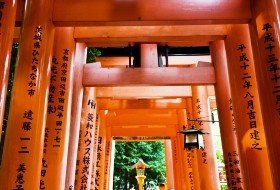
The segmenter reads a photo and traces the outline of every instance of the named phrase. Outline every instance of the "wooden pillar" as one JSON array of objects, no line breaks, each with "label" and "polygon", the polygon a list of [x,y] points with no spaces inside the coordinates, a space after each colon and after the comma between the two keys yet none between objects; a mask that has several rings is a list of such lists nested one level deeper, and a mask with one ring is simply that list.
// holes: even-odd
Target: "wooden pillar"
[{"label": "wooden pillar", "polygon": [[[210,133],[203,135],[204,140],[205,148],[204,150],[196,150],[197,154],[199,174],[200,184],[200,189],[214,190],[219,189],[219,182],[217,166],[216,157],[215,151],[212,138],[212,130],[209,122],[195,122],[196,128],[201,129],[205,132]],[[193,115],[195,119],[209,120],[209,115],[210,115],[208,103],[208,99],[207,90],[205,86],[192,86],[193,104]]]},{"label": "wooden pillar", "polygon": [[[193,179],[193,183],[191,183],[194,190],[200,190],[200,186],[199,173],[198,164],[197,151],[194,149],[193,149],[189,152],[187,152],[187,164],[188,168],[191,168],[191,173],[190,171],[188,176],[190,179],[191,182]],[[188,98],[186,99],[187,113],[187,118],[193,118],[193,113],[192,98]],[[193,124],[193,122],[191,121],[187,121],[188,127],[192,126]]]},{"label": "wooden pillar", "polygon": [[157,48],[157,44],[141,44],[141,67],[144,68],[151,68],[158,67],[158,59]]},{"label": "wooden pillar", "polygon": [[23,24],[22,35],[20,42],[19,55],[14,81],[13,94],[10,107],[10,113],[5,141],[1,170],[0,185],[0,189],[20,189],[37,190],[40,182],[41,162],[42,158],[44,137],[48,90],[50,73],[49,69],[51,60],[51,53],[53,38],[53,29],[51,19],[52,11],[52,1],[41,0],[40,3],[33,1],[27,1]]},{"label": "wooden pillar", "polygon": [[109,188],[110,172],[111,157],[112,147],[112,143],[111,130],[111,126],[106,126],[106,140],[105,155],[104,170],[105,168],[104,173],[104,186],[103,190],[108,190]]},{"label": "wooden pillar", "polygon": [[43,154],[41,176],[40,185],[40,189],[65,189],[66,168],[68,149],[69,136],[71,107],[72,93],[72,87],[73,79],[72,75],[74,60],[73,61],[75,44],[73,37],[74,28],[72,27],[63,28],[55,28],[55,38],[54,51],[52,59],[51,72],[51,77],[49,91],[47,114]]},{"label": "wooden pillar", "polygon": [[173,190],[175,189],[174,180],[173,162],[172,153],[172,147],[171,140],[166,140],[164,141],[165,149],[165,154],[166,170],[166,177],[167,181],[166,179],[168,189],[173,189]]},{"label": "wooden pillar", "polygon": [[[97,112],[96,117],[96,122],[94,134],[94,138],[93,153],[93,161],[91,179],[91,189],[94,190],[96,189],[95,186],[96,167],[96,163],[98,159],[97,157],[98,155],[98,150],[99,138],[99,134],[100,122],[99,115]],[[98,108],[97,109],[98,111]]]},{"label": "wooden pillar", "polygon": [[66,178],[65,185],[66,189],[74,189],[75,173],[76,169],[76,165],[78,145],[80,127],[80,123],[82,106],[83,92],[82,79],[83,67],[86,62],[86,44],[82,43],[77,43],[76,45],[75,56],[75,60],[73,76],[73,83],[72,106],[71,111],[70,132],[69,137],[68,154],[67,163]]},{"label": "wooden pillar", "polygon": [[[272,183],[271,172],[269,165],[266,142],[261,114],[259,98],[254,67],[254,61],[252,53],[250,36],[249,33],[248,25],[234,25],[229,28],[228,35],[226,39],[226,49],[228,64],[230,84],[233,104],[233,110],[235,114],[236,131],[242,167],[244,172],[244,189],[272,189],[274,188]],[[271,112],[273,111],[267,110],[267,111]]]},{"label": "wooden pillar", "polygon": [[275,189],[280,189],[280,148],[279,150],[280,142],[279,138],[280,134],[279,128],[280,124],[280,66],[279,62],[280,54],[279,39],[280,35],[279,20],[280,17],[279,12],[280,1],[278,0],[278,10],[274,0],[261,0],[252,2],[252,8],[253,18],[250,29],[252,38],[252,48],[253,46],[256,73],[259,90],[260,101],[267,144],[271,170]]},{"label": "wooden pillar", "polygon": [[[184,150],[184,135],[177,133],[178,147],[178,153],[180,168],[181,180],[182,178],[181,188],[184,190],[190,190],[194,188],[193,186],[193,182],[192,175],[190,178],[190,174],[192,171],[191,163],[188,163],[188,161],[191,162],[191,151],[187,150]],[[179,109],[177,110],[178,120],[178,131],[181,131],[187,128],[187,114],[185,109]]]},{"label": "wooden pillar", "polygon": [[227,181],[229,189],[236,189],[240,188],[243,189],[243,183],[245,183],[242,178],[240,161],[235,126],[232,105],[231,95],[229,83],[228,71],[226,54],[225,49],[225,45],[223,40],[219,40],[211,43],[210,46],[212,61],[214,65],[216,78],[215,89],[216,100],[218,112],[220,130],[221,134],[223,153],[224,158],[227,177]]},{"label": "wooden pillar", "polygon": [[[7,0],[2,0],[0,3],[0,51],[1,49],[0,56],[0,131],[2,134],[2,127],[5,108],[5,101],[7,92],[7,88],[9,77],[9,71],[11,55],[11,51],[13,42],[13,37],[15,20],[17,4],[17,1]],[[1,134],[0,136],[0,142],[1,140]]]},{"label": "wooden pillar", "polygon": [[95,175],[95,179],[94,184],[95,182],[95,189],[93,190],[99,190],[103,189],[104,185],[104,180],[105,158],[106,140],[106,116],[103,110],[99,112],[99,117],[100,123],[98,140],[97,151],[97,158],[95,166],[96,170]]},{"label": "wooden pillar", "polygon": [[114,166],[115,150],[115,140],[112,140],[111,145],[110,159],[109,174],[109,181],[108,179],[109,184],[109,188],[107,189],[112,190],[113,190],[113,180],[114,170]]},{"label": "wooden pillar", "polygon": [[80,189],[91,189],[91,179],[93,160],[93,147],[95,139],[94,138],[95,129],[96,121],[96,96],[94,87],[89,87],[85,88],[84,92],[82,109],[81,122],[79,137],[78,151],[77,158],[77,164],[75,182],[75,188]]},{"label": "wooden pillar", "polygon": [[181,190],[182,178],[180,171],[182,168],[180,166],[179,161],[178,148],[179,148],[178,146],[179,142],[178,144],[178,139],[175,137],[171,137],[172,153],[173,164],[174,180],[174,185],[176,190]]}]

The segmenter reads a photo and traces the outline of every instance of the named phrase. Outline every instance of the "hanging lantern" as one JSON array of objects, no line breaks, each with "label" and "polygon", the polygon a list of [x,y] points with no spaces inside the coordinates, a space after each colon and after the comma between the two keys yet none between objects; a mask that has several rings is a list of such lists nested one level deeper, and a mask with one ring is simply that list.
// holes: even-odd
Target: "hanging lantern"
[{"label": "hanging lantern", "polygon": [[178,132],[181,133],[184,135],[184,149],[186,149],[191,150],[192,148],[203,149],[206,147],[204,145],[203,134],[208,134],[201,131],[203,130],[199,130],[192,126],[192,128],[188,129],[183,129],[185,130]]}]

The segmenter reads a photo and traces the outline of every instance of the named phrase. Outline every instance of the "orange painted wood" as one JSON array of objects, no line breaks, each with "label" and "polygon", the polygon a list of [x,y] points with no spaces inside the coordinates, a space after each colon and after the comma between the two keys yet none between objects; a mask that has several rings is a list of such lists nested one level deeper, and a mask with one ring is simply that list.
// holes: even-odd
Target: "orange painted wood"
[{"label": "orange painted wood", "polygon": [[[203,129],[203,131],[210,134],[203,135],[205,147],[204,151],[202,149],[196,150],[197,155],[198,167],[199,171],[200,187],[201,189],[205,189],[214,190],[219,189],[219,181],[217,167],[216,157],[215,150],[211,133],[213,133],[209,122],[195,122],[196,129]],[[193,95],[192,99],[193,113],[193,118],[197,119],[198,118],[202,118],[205,120],[209,120],[209,114],[210,116],[208,101],[207,89],[202,86],[192,86],[192,91]]]},{"label": "orange painted wood", "polygon": [[14,27],[13,40],[14,44],[15,42],[19,42],[20,38],[21,31],[21,27]]},{"label": "orange painted wood", "polygon": [[98,107],[99,110],[109,110],[128,109],[182,109],[186,108],[186,100],[183,98],[177,98],[175,99],[139,99],[129,100],[123,99],[119,100],[113,99],[97,99]]},{"label": "orange painted wood", "polygon": [[141,63],[141,67],[144,68],[154,68],[158,67],[158,57],[157,48],[157,44],[142,44],[140,45]]},{"label": "orange painted wood", "polygon": [[78,146],[79,132],[80,128],[80,124],[82,105],[83,92],[82,81],[82,73],[83,65],[85,64],[86,60],[86,45],[82,43],[77,43],[76,45],[75,56],[75,60],[73,76],[73,89],[72,100],[71,111],[70,132],[69,137],[68,154],[67,163],[66,178],[65,185],[66,189],[73,188],[74,188],[75,175],[76,167],[76,163]]},{"label": "orange painted wood", "polygon": [[[1,13],[0,22],[0,50],[1,48],[0,57],[0,131],[2,134],[2,127],[5,108],[5,102],[6,98],[8,81],[9,77],[9,70],[10,66],[11,52],[13,40],[14,27],[15,19],[16,14],[17,2],[13,2],[12,0],[5,0],[0,2],[0,15]],[[0,137],[0,142],[1,140],[1,135]]]},{"label": "orange painted wood", "polygon": [[[99,136],[100,122],[99,115],[97,112],[96,117],[96,122],[94,134],[94,138],[93,153],[93,162],[92,166],[91,181],[91,185],[90,189],[93,190],[95,190],[95,186],[96,186],[95,182],[96,172],[96,164],[98,160],[98,150]],[[98,111],[98,106],[97,109]]]},{"label": "orange painted wood", "polygon": [[20,42],[19,55],[14,81],[13,92],[10,108],[10,113],[5,141],[1,170],[0,185],[0,189],[10,189],[21,188],[31,190],[39,189],[42,158],[45,127],[45,123],[47,108],[47,100],[50,72],[51,52],[53,40],[53,30],[50,17],[52,1],[41,0],[40,3],[32,1],[27,2],[25,13],[25,19],[23,23],[22,37]]},{"label": "orange painted wood", "polygon": [[168,37],[189,36],[205,36],[209,35],[214,36],[224,36],[228,33],[225,25],[176,25],[170,26],[166,25],[164,26],[102,26],[80,27],[75,27],[74,37],[78,40],[86,39],[111,38],[130,38],[153,37]]},{"label": "orange painted wood", "polygon": [[[181,189],[186,190],[190,190],[194,189],[193,180],[194,179],[190,178],[190,173],[192,173],[191,163],[189,166],[188,163],[188,153],[191,157],[191,152],[188,150],[184,150],[184,135],[180,133],[177,133],[176,137],[178,142],[178,153],[179,159],[178,159],[180,166],[180,171],[179,171],[181,175]],[[187,114],[186,109],[177,109],[178,119],[179,124],[177,126],[177,131],[181,131],[185,129],[186,126],[187,128]]]},{"label": "orange painted wood", "polygon": [[73,37],[73,33],[74,29],[70,27],[64,28],[55,28],[54,46],[51,70],[51,78],[49,92],[47,115],[45,134],[42,169],[41,172],[40,189],[65,189],[65,184],[68,148],[70,124],[71,104],[72,97],[73,77],[74,54],[75,44]]},{"label": "orange painted wood", "polygon": [[79,140],[77,158],[77,162],[75,182],[75,188],[80,189],[91,189],[91,178],[92,170],[94,162],[93,163],[94,146],[96,139],[95,140],[96,110],[96,101],[95,90],[92,86],[91,88],[85,88],[84,93],[82,107],[81,122],[79,136]]},{"label": "orange painted wood", "polygon": [[106,120],[106,136],[105,155],[104,164],[104,168],[103,173],[104,171],[103,189],[109,189],[110,181],[112,178],[110,180],[110,174],[111,170],[110,165],[111,167],[111,161],[112,148],[113,142],[111,132],[111,127],[107,125],[107,117]]},{"label": "orange painted wood", "polygon": [[142,43],[157,43],[162,46],[166,46],[165,45],[178,47],[181,46],[208,46],[210,41],[221,40],[222,40],[226,37],[223,35],[204,35],[202,36],[196,35],[194,36],[164,36],[132,37],[125,37],[121,38],[117,37],[109,38],[105,37],[101,38],[89,38],[77,39],[78,42],[83,42],[87,43],[88,46],[95,47],[116,47],[129,46],[129,42],[132,45]]},{"label": "orange painted wood", "polygon": [[167,85],[195,85],[207,85],[215,83],[215,78],[214,71],[213,67],[182,68],[119,68],[95,68],[91,65],[84,65],[83,82],[83,86],[114,86],[137,85],[156,85],[160,86]]},{"label": "orange painted wood", "polygon": [[[169,63],[169,67],[187,67],[191,65],[191,64],[195,64],[199,62],[200,61],[211,62],[211,58],[209,55],[197,56],[173,56],[169,55],[168,58]],[[97,61],[101,63],[101,67],[127,67],[129,63],[129,57],[104,57],[100,56],[102,57],[97,57],[96,60]],[[162,56],[163,65],[165,65],[165,58],[166,57]]]},{"label": "orange painted wood", "polygon": [[112,140],[111,147],[110,161],[110,165],[109,167],[110,171],[109,175],[110,173],[109,178],[109,188],[107,189],[113,189],[113,183],[114,171],[115,151],[115,145],[116,141],[114,140]]},{"label": "orange painted wood", "polygon": [[111,129],[112,136],[123,137],[133,137],[137,136],[144,137],[142,136],[153,137],[175,137],[177,132],[175,125],[129,125],[127,126],[112,126]]},{"label": "orange painted wood", "polygon": [[189,86],[130,86],[124,86],[120,87],[97,87],[97,97],[101,99],[102,98],[124,99],[150,99],[171,98],[191,97],[191,87]]},{"label": "orange painted wood", "polygon": [[137,109],[131,110],[133,109],[121,110],[109,111],[107,115],[106,116],[106,120],[107,126],[120,126],[141,125],[174,125],[178,124],[178,120],[176,116],[177,114],[175,109],[171,109],[169,110],[167,109],[163,110],[153,109],[155,110],[149,109]]},{"label": "orange painted wood", "polygon": [[106,1],[98,0],[93,2],[89,0],[82,0],[78,2],[74,0],[57,0],[55,2],[53,19],[56,25],[68,25],[72,24],[79,25],[130,25],[157,25],[162,24],[164,25],[173,23],[190,24],[190,23],[194,24],[233,23],[242,23],[246,22],[251,18],[250,7],[250,2],[241,0],[219,1],[219,3],[212,1],[193,0],[187,1],[181,0],[163,3],[159,0],[156,0],[152,2],[147,0],[141,1]]},{"label": "orange painted wood", "polygon": [[17,5],[16,20],[16,25],[22,25],[23,18],[25,9],[25,0],[17,0],[18,6]]},{"label": "orange painted wood", "polygon": [[174,183],[175,189],[182,190],[182,179],[181,172],[180,172],[182,168],[181,167],[179,160],[180,159],[178,151],[179,147],[180,149],[178,140],[175,135],[175,137],[172,137],[171,139],[172,153],[173,167]]},{"label": "orange painted wood", "polygon": [[234,189],[239,188],[243,189],[243,185],[247,181],[243,181],[241,163],[239,155],[235,126],[234,115],[232,105],[231,94],[228,73],[227,61],[224,41],[215,41],[210,44],[212,59],[215,68],[216,76],[217,81],[215,85],[216,98],[221,136],[223,150],[223,154],[225,162],[225,166],[227,175],[227,182],[229,189]]},{"label": "orange painted wood", "polygon": [[[200,190],[200,186],[199,171],[198,166],[197,151],[194,149],[193,149],[189,152],[187,152],[187,166],[190,171],[191,168],[191,171],[188,176],[190,179],[191,184],[194,188],[196,190]],[[192,98],[187,98],[186,101],[187,108],[187,112],[186,114],[187,118],[193,118],[193,113]],[[189,121],[187,121],[188,127],[192,126],[193,124],[193,122]],[[193,179],[193,184],[192,182]]]},{"label": "orange painted wood", "polygon": [[105,159],[106,141],[106,116],[104,111],[100,111],[99,114],[100,125],[98,138],[97,153],[97,159],[95,164],[96,170],[94,176],[95,174],[95,182],[94,186],[95,190],[99,190],[103,189],[104,185],[104,175]]},{"label": "orange painted wood", "polygon": [[173,165],[172,148],[171,140],[166,140],[164,141],[165,151],[165,156],[166,172],[166,181],[168,189],[173,189],[175,188],[174,181],[174,176]]},{"label": "orange painted wood", "polygon": [[[280,65],[278,60],[280,55],[279,38],[279,5],[280,1],[276,1],[272,0],[265,1],[262,0],[252,3],[253,19],[251,24],[252,46],[253,47],[257,80],[259,89],[260,101],[262,112],[265,133],[266,135],[268,151],[273,181],[276,190],[280,188],[280,175],[279,171],[280,163],[280,152],[279,148],[280,142],[279,136],[280,116],[280,90],[279,92],[280,81],[278,77],[280,76]],[[271,50],[268,48],[272,46]]]},{"label": "orange painted wood", "polygon": [[[267,151],[266,139],[265,137],[259,99],[254,65],[256,64],[253,58],[251,46],[251,41],[248,26],[246,25],[236,25],[229,28],[229,34],[226,40],[226,49],[230,83],[233,105],[233,110],[235,114],[236,131],[240,154],[241,162],[244,173],[244,189],[274,189],[272,182],[271,173]],[[273,112],[269,110],[270,113]]]}]

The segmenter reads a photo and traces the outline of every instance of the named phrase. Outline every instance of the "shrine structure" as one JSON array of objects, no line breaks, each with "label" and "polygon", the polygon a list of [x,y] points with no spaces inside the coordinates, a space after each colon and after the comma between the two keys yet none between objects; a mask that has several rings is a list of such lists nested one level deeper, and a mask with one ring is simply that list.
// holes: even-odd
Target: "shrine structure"
[{"label": "shrine structure", "polygon": [[[174,1],[122,0],[78,0],[0,0],[0,129],[2,127],[12,47],[13,42],[19,42],[19,47],[7,128],[4,136],[1,140],[4,145],[0,173],[0,190],[16,189],[21,190],[71,190],[76,189],[111,190],[114,158],[114,144],[118,137],[155,138],[165,140],[168,189],[185,190],[219,190],[219,182],[215,152],[210,124],[206,122],[195,122],[196,128],[204,130],[211,134],[204,136],[205,150],[184,150],[182,135],[177,132],[192,124],[187,118],[211,120],[210,109],[217,109],[219,118],[228,186],[230,190],[280,190],[280,119],[279,14],[280,0],[178,0]],[[86,47],[107,48],[116,48],[127,47],[137,51],[125,56],[111,57],[101,56],[96,63],[86,63]],[[174,56],[168,51],[175,47],[184,48],[206,47],[210,49],[209,56]],[[209,100],[214,97],[215,102]]]}]

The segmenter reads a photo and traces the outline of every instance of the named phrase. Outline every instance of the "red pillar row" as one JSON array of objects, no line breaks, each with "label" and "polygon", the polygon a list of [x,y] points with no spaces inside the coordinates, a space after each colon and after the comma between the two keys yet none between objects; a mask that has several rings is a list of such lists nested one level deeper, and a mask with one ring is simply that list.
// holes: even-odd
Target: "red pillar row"
[{"label": "red pillar row", "polygon": [[41,162],[42,158],[47,106],[47,100],[50,72],[51,54],[53,39],[53,29],[51,16],[52,12],[52,1],[43,0],[39,3],[32,1],[27,1],[22,30],[18,58],[17,67],[14,80],[13,93],[10,108],[10,113],[5,141],[0,179],[0,189],[11,189],[22,188],[30,190],[36,189],[37,190],[40,182]]}]

